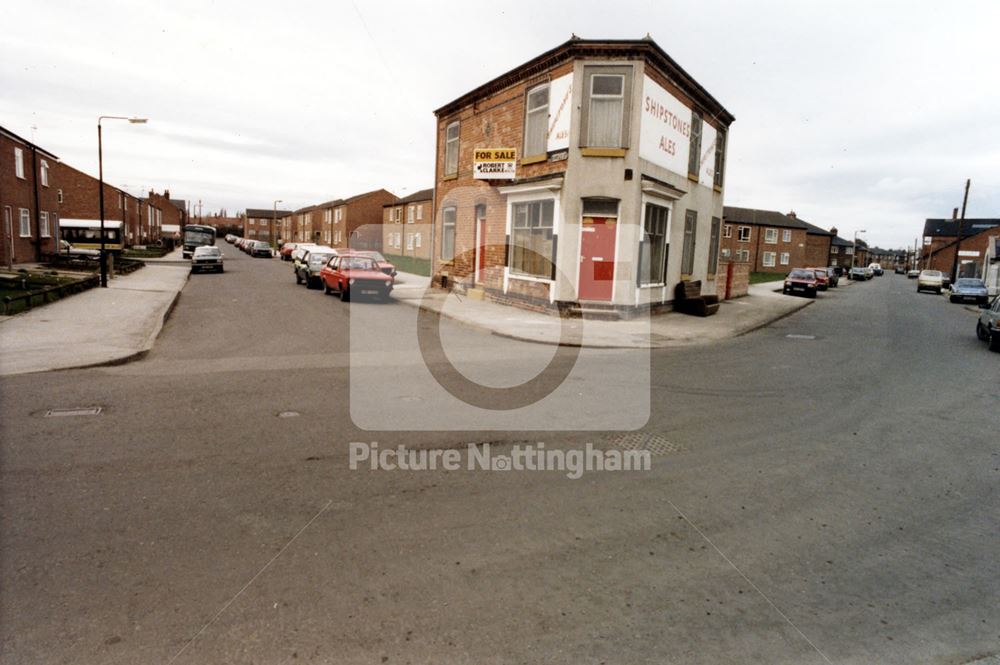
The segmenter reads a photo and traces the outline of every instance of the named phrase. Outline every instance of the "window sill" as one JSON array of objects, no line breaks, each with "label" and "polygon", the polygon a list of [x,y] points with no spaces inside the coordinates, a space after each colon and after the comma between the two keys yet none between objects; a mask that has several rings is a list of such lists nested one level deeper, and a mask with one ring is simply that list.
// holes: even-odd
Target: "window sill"
[{"label": "window sill", "polygon": [[667,284],[660,282],[662,283],[658,283],[640,284],[639,287],[641,289],[647,289],[664,288]]},{"label": "window sill", "polygon": [[696,184],[700,182],[700,178],[699,178],[698,174],[694,174],[688,173],[687,177],[689,181],[696,183]]},{"label": "window sill", "polygon": [[585,157],[625,157],[626,153],[626,149],[620,148],[581,148],[581,155]]},{"label": "window sill", "polygon": [[716,192],[721,194],[724,188],[720,185],[713,185],[713,190]]},{"label": "window sill", "polygon": [[509,279],[517,279],[525,281],[538,282],[540,283],[553,284],[555,280],[527,274],[517,273],[510,271],[508,274]]},{"label": "window sill", "polygon": [[459,174],[456,173],[452,174],[447,174],[442,176],[442,180],[445,181],[456,180],[458,179],[458,175]]},{"label": "window sill", "polygon": [[539,155],[523,157],[520,161],[521,166],[544,162],[548,160],[548,155],[545,153]]}]

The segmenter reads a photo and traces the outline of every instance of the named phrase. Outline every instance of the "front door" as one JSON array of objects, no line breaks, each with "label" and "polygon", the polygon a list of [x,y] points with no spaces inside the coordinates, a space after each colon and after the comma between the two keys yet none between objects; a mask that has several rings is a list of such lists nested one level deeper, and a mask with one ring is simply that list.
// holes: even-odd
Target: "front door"
[{"label": "front door", "polygon": [[608,301],[612,300],[615,265],[615,251],[617,222],[616,218],[584,217],[582,221],[579,287],[579,300],[584,301]]}]

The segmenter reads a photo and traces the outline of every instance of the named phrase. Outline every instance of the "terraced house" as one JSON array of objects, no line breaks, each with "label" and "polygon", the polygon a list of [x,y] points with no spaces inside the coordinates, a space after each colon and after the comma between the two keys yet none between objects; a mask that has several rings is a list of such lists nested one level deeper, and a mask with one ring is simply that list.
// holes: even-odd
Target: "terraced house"
[{"label": "terraced house", "polygon": [[[783,273],[794,267],[807,267],[807,225],[791,213],[787,215],[776,211],[726,206],[724,212],[721,252],[722,259],[750,264],[751,272]],[[824,259],[817,265],[828,265]]]},{"label": "terraced house", "polygon": [[638,310],[663,308],[674,299],[674,287],[682,280],[701,280],[703,292],[714,293],[723,204],[726,138],[734,116],[652,40],[587,40],[574,38],[438,108],[434,229],[433,281],[439,286],[476,289],[491,300],[540,310],[597,309],[628,315]]},{"label": "terraced house", "polygon": [[383,204],[383,230],[382,253],[393,256],[404,256],[427,261],[431,254],[431,242],[428,224],[431,218],[433,203],[433,189],[424,189],[402,198],[395,202]]},{"label": "terraced house", "polygon": [[51,170],[58,162],[57,156],[0,126],[0,210],[3,238],[0,244],[0,263],[9,266],[15,263],[40,260],[43,254],[52,253],[57,247],[60,194]]}]

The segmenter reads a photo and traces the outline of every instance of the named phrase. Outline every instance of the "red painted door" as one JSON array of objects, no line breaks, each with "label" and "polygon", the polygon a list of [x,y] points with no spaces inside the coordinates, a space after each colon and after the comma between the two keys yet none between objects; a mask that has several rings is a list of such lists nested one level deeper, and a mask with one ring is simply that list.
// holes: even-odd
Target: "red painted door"
[{"label": "red painted door", "polygon": [[581,255],[579,283],[579,300],[610,301],[612,298],[615,267],[615,247],[617,220],[613,218],[584,217],[582,224]]}]

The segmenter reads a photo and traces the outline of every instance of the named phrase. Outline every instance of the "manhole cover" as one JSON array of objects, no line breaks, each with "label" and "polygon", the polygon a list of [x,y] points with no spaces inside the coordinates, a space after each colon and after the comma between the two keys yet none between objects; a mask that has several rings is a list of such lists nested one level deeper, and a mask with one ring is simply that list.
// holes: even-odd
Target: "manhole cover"
[{"label": "manhole cover", "polygon": [[46,412],[44,417],[64,417],[87,416],[94,416],[102,414],[102,407],[97,406],[91,407],[81,407],[69,408],[51,409]]},{"label": "manhole cover", "polygon": [[295,411],[283,411],[276,414],[280,418],[291,418],[300,416],[300,413]]},{"label": "manhole cover", "polygon": [[645,450],[654,455],[663,455],[687,451],[686,447],[671,441],[662,435],[638,432],[613,436],[609,441],[612,446],[624,450]]},{"label": "manhole cover", "polygon": [[792,339],[803,340],[813,340],[817,339],[815,335],[799,334],[787,334],[786,338]]}]

